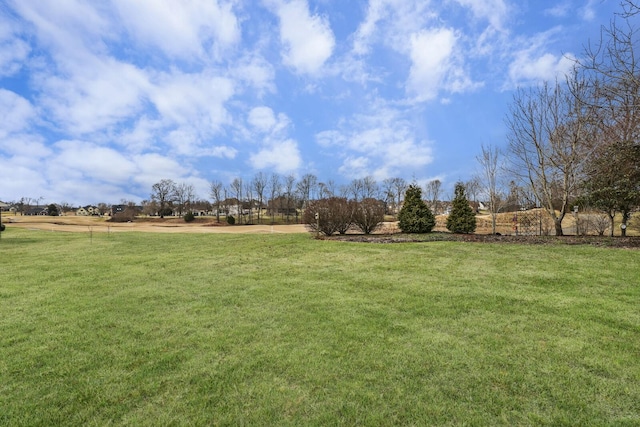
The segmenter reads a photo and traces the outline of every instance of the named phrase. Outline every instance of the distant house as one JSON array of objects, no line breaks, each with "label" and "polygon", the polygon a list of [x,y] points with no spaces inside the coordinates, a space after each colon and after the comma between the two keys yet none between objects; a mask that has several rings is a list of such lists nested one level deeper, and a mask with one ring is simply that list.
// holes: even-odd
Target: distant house
[{"label": "distant house", "polygon": [[0,201],[0,211],[9,211],[11,206],[11,205],[8,204]]},{"label": "distant house", "polygon": [[45,207],[32,207],[27,210],[24,214],[24,215],[31,216],[44,216],[48,215],[48,209]]},{"label": "distant house", "polygon": [[126,210],[130,208],[135,210],[137,216],[143,213],[143,207],[141,206],[132,206],[120,204],[118,205],[112,205],[110,211],[110,216],[114,216],[115,215],[124,213]]},{"label": "distant house", "polygon": [[81,207],[76,210],[76,215],[81,216],[99,216],[100,214],[99,208],[95,206],[88,205],[88,206]]}]

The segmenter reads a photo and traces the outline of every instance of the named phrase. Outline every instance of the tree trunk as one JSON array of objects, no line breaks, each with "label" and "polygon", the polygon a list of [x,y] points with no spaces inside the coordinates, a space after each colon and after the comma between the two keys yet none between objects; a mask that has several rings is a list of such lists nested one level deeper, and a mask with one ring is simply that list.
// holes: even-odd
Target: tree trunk
[{"label": "tree trunk", "polygon": [[614,237],[614,215],[616,214],[608,214],[610,221],[610,237]]},{"label": "tree trunk", "polygon": [[560,217],[556,217],[558,218],[554,218],[555,231],[555,235],[558,236],[563,236],[562,223],[562,218]]}]

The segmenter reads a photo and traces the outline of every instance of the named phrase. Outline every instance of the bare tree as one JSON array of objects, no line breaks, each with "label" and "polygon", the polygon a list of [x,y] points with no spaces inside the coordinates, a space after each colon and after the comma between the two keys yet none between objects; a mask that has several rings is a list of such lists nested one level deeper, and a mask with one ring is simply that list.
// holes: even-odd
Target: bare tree
[{"label": "bare tree", "polygon": [[280,175],[276,173],[272,173],[269,179],[268,185],[270,197],[270,201],[269,206],[271,207],[270,212],[272,219],[275,219],[275,214],[274,210],[276,202],[276,200],[280,195],[282,191],[282,185]]},{"label": "bare tree", "polygon": [[351,195],[353,200],[357,202],[366,198],[378,198],[380,191],[379,187],[377,183],[373,177],[368,176],[366,177],[352,180],[348,187],[350,195]]},{"label": "bare tree", "polygon": [[242,224],[242,216],[243,210],[242,206],[243,196],[243,182],[242,178],[235,178],[230,185],[230,189],[236,200],[236,207],[238,219],[238,224]]},{"label": "bare tree", "polygon": [[183,183],[176,184],[174,192],[175,196],[175,200],[177,204],[178,210],[178,215],[182,216],[184,211],[189,209],[189,205],[195,198],[195,190],[193,184]]},{"label": "bare tree", "polygon": [[317,177],[312,174],[305,174],[298,182],[296,186],[296,191],[299,195],[302,202],[302,208],[306,207],[306,205],[312,198],[313,194],[316,190],[317,184]]},{"label": "bare tree", "polygon": [[284,197],[286,204],[284,209],[286,212],[286,219],[288,224],[290,220],[290,212],[295,206],[295,195],[294,191],[296,186],[295,184],[296,180],[294,175],[287,175],[284,180]]},{"label": "bare tree", "polygon": [[487,198],[488,208],[492,221],[492,234],[496,234],[496,228],[497,216],[499,212],[503,207],[505,198],[504,193],[500,186],[500,174],[503,169],[503,160],[501,151],[497,147],[489,145],[488,146],[482,145],[480,154],[476,158],[481,168],[481,172],[479,178],[480,185]]},{"label": "bare tree", "polygon": [[174,181],[170,179],[163,179],[152,186],[151,199],[157,202],[159,206],[159,213],[161,218],[163,218],[170,203],[172,203],[175,199],[176,185]]},{"label": "bare tree", "polygon": [[587,89],[584,83],[574,78],[569,78],[565,87],[557,82],[553,85],[546,84],[529,90],[518,90],[514,97],[507,120],[509,149],[511,164],[511,172],[528,187],[554,221],[556,235],[563,235],[562,220],[570,208],[571,198],[575,196],[582,173],[583,166],[592,144],[593,135],[592,122],[587,104],[574,95]]},{"label": "bare tree", "polygon": [[393,178],[393,183],[395,194],[396,214],[398,213],[403,203],[405,193],[408,187],[408,183],[402,178]]},{"label": "bare tree", "polygon": [[262,172],[257,172],[252,181],[252,186],[254,191],[257,198],[258,216],[258,223],[261,223],[261,213],[264,202],[264,197],[268,182],[268,177]]},{"label": "bare tree", "polygon": [[254,198],[253,187],[252,182],[246,182],[245,185],[244,195],[245,193],[246,206],[243,202],[243,208],[248,205],[248,224],[253,224],[253,210],[255,201]]},{"label": "bare tree", "polygon": [[466,192],[469,196],[469,201],[474,203],[476,206],[475,210],[477,213],[478,199],[478,195],[481,189],[481,184],[479,176],[474,176],[464,183],[464,185]]},{"label": "bare tree", "polygon": [[335,197],[336,193],[336,184],[333,180],[329,180],[326,182],[327,183],[323,182],[318,183],[318,186],[319,198],[328,198]]},{"label": "bare tree", "polygon": [[427,183],[425,189],[425,194],[426,198],[430,201],[431,207],[434,215],[438,215],[438,209],[439,199],[441,192],[441,188],[442,184],[440,180],[436,179]]},{"label": "bare tree", "polygon": [[216,220],[219,224],[220,220],[220,215],[221,203],[223,199],[224,187],[222,182],[214,180],[210,184],[210,195],[214,203],[215,208],[216,212]]}]

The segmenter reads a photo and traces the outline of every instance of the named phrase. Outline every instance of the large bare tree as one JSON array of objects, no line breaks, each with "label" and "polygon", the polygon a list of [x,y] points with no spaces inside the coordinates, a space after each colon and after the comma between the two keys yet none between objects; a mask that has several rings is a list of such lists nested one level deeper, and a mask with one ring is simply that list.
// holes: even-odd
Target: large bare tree
[{"label": "large bare tree", "polygon": [[167,208],[169,204],[175,200],[176,185],[174,181],[170,179],[163,179],[152,186],[151,199],[157,202],[159,207],[159,213],[161,218],[163,218]]},{"label": "large bare tree", "polygon": [[569,210],[582,176],[584,163],[593,147],[593,121],[589,114],[591,110],[589,104],[585,103],[586,95],[575,96],[576,93],[588,92],[588,86],[576,78],[570,77],[566,83],[545,84],[528,90],[520,89],[515,93],[507,118],[509,153],[511,171],[533,194],[539,203],[553,219],[556,235],[563,236],[562,221]]}]

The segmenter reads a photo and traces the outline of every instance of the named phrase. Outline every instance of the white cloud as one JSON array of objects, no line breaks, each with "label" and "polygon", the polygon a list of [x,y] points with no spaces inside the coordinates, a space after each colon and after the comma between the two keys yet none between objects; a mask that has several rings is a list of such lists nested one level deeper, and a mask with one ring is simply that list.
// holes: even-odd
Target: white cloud
[{"label": "white cloud", "polygon": [[189,174],[191,170],[190,166],[183,163],[175,158],[155,153],[149,153],[145,154],[132,156],[132,160],[136,165],[136,174],[131,178],[143,188],[150,190],[152,185],[163,179],[172,179],[176,181],[181,180],[184,176]]},{"label": "white cloud", "polygon": [[544,14],[558,18],[561,18],[567,16],[567,14],[571,12],[573,6],[568,2],[562,2],[550,8],[544,10]]},{"label": "white cloud", "polygon": [[52,158],[51,163],[55,169],[55,177],[70,177],[74,179],[89,180],[112,183],[126,183],[137,171],[136,165],[121,153],[111,148],[96,145],[92,143],[81,141],[67,141],[58,141],[54,146],[58,154]]},{"label": "white cloud", "polygon": [[214,131],[229,121],[229,116],[223,104],[234,94],[233,82],[229,79],[205,73],[199,74],[190,74],[179,72],[175,72],[171,74],[162,74],[148,95],[163,119],[173,123],[204,126]]},{"label": "white cloud", "polygon": [[318,15],[311,15],[306,0],[293,0],[289,2],[278,1],[275,5],[276,13],[280,20],[280,39],[284,46],[284,50],[282,54],[284,64],[291,67],[299,73],[304,74],[317,74],[321,69],[326,61],[331,57],[335,44],[335,39],[327,19]]},{"label": "white cloud", "polygon": [[52,154],[52,150],[46,145],[44,138],[38,135],[20,134],[0,138],[0,150],[6,157],[12,157],[14,164],[18,164],[24,166],[32,166],[37,167],[41,160]]},{"label": "white cloud", "polygon": [[382,101],[374,100],[370,105],[367,113],[355,115],[349,119],[343,120],[338,128],[317,133],[316,140],[320,146],[330,150],[336,156],[343,159],[342,164],[339,168],[340,173],[349,178],[358,178],[369,175],[373,176],[377,179],[382,179],[394,176],[406,176],[408,171],[419,171],[433,161],[431,143],[427,141],[418,139],[415,133],[415,126],[406,116],[412,113],[388,106]]},{"label": "white cloud", "polygon": [[118,33],[112,25],[107,3],[89,2],[77,0],[64,0],[53,2],[14,2],[14,6],[20,15],[33,24],[36,33],[41,44],[51,49],[53,54],[59,56],[66,63],[72,63],[80,67],[85,57],[107,53],[104,39],[108,39]]},{"label": "white cloud", "polygon": [[503,0],[455,0],[461,5],[470,9],[475,17],[479,19],[484,19],[488,21],[492,27],[498,30],[504,30],[504,22],[508,15],[508,4]]},{"label": "white cloud", "polygon": [[249,113],[248,119],[248,123],[252,126],[257,130],[261,132],[269,132],[276,124],[276,120],[275,115],[272,109],[268,107],[261,106],[252,109]]},{"label": "white cloud", "polygon": [[557,78],[561,78],[569,72],[575,63],[574,55],[568,53],[564,55],[551,53],[548,50],[548,46],[552,37],[557,33],[561,33],[562,29],[555,28],[554,29],[520,41],[519,43],[524,47],[518,50],[513,53],[513,59],[508,67],[508,75],[509,81],[504,85],[506,89],[513,88],[520,85],[534,85],[544,81],[551,81]]},{"label": "white cloud", "polygon": [[[13,201],[17,201],[24,197],[34,197],[45,196],[45,192],[47,187],[47,183],[42,172],[43,168],[34,167],[31,165],[23,165],[12,158],[8,159],[0,155],[0,170],[4,171],[4,174],[11,177],[10,185],[4,185],[2,189],[2,194],[0,198],[3,202]],[[34,194],[35,191],[40,192],[38,195]]]},{"label": "white cloud", "polygon": [[370,166],[370,162],[368,158],[364,156],[357,156],[355,157],[348,157],[343,161],[342,165],[338,168],[339,173],[346,177],[351,178],[359,178],[367,176],[373,176]]},{"label": "white cloud", "polygon": [[13,22],[9,20],[6,16],[0,15],[0,76],[11,76],[21,69],[31,49],[27,42],[19,38],[17,29]]},{"label": "white cloud", "polygon": [[370,48],[370,40],[376,31],[377,22],[383,17],[384,2],[379,0],[370,0],[369,3],[365,19],[359,26],[354,36],[353,48],[353,52],[358,55],[364,55],[368,53]]},{"label": "white cloud", "polygon": [[598,0],[588,0],[587,4],[583,7],[579,9],[579,13],[582,19],[586,21],[593,21],[597,15],[596,10],[596,4]]},{"label": "white cloud", "polygon": [[430,100],[437,96],[439,90],[443,79],[451,66],[451,58],[456,41],[455,35],[453,31],[448,29],[441,29],[437,30],[424,31],[411,37],[411,57],[412,63],[407,88],[409,92],[416,94],[420,100]]},{"label": "white cloud", "polygon": [[279,141],[273,141],[268,144],[258,152],[250,156],[250,163],[252,167],[259,170],[268,169],[273,169],[280,174],[289,173],[295,171],[301,166],[302,160],[296,141],[289,139]]},{"label": "white cloud", "polygon": [[35,110],[29,101],[14,92],[0,88],[0,115],[1,119],[0,130],[0,138],[5,137],[11,133],[20,132],[29,127],[30,123],[35,117]]},{"label": "white cloud", "polygon": [[255,54],[249,54],[236,61],[233,65],[229,75],[233,77],[237,82],[250,87],[257,91],[257,95],[261,97],[266,93],[272,93],[277,90],[274,83],[275,73],[272,65],[259,55]]},{"label": "white cloud", "polygon": [[425,30],[411,36],[410,55],[412,63],[406,89],[408,93],[414,96],[416,101],[427,101],[435,98],[440,91],[461,92],[474,86],[463,67],[462,62],[456,54],[457,37],[454,31],[450,29],[442,28],[441,29]]},{"label": "white cloud", "polygon": [[531,83],[545,81],[551,81],[567,74],[575,63],[575,61],[569,57],[545,53],[533,57],[527,52],[521,52],[509,66],[509,77],[512,83]]},{"label": "white cloud", "polygon": [[219,58],[220,53],[237,43],[240,39],[240,34],[238,21],[232,10],[232,3],[227,1],[205,0],[175,1],[160,2],[153,0],[114,0],[114,4],[122,21],[134,39],[139,41],[143,45],[148,45],[162,50],[169,57],[186,59],[204,57],[208,52],[215,58]]},{"label": "white cloud", "polygon": [[365,55],[369,53],[373,45],[379,43],[398,52],[407,52],[408,44],[412,34],[421,31],[430,23],[436,23],[438,19],[438,14],[429,0],[369,0],[365,18],[358,28],[353,37],[353,53],[357,55]]},{"label": "white cloud", "polygon": [[152,150],[156,148],[160,133],[162,129],[162,125],[161,121],[152,119],[145,115],[141,115],[131,126],[127,127],[114,136],[113,141],[126,149],[129,153],[140,153],[146,150]]},{"label": "white cloud", "polygon": [[142,108],[145,93],[150,86],[148,78],[144,72],[131,64],[120,62],[112,58],[86,57],[82,66],[74,67],[69,63],[71,70],[68,74],[54,75],[40,74],[42,92],[41,101],[42,106],[49,111],[57,126],[75,135],[80,135],[105,129],[131,117]]}]

